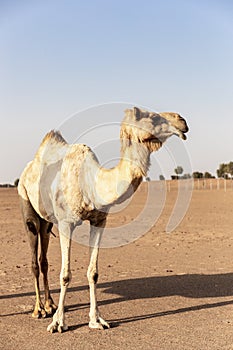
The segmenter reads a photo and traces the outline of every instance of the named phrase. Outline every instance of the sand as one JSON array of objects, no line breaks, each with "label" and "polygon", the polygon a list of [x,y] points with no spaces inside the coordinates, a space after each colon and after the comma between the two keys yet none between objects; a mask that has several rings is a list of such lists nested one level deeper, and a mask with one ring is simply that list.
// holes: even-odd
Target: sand
[{"label": "sand", "polygon": [[[69,328],[68,332],[51,334],[46,331],[47,325],[51,322],[50,318],[34,320],[31,316],[35,298],[34,287],[31,271],[30,250],[20,213],[17,193],[16,189],[0,189],[0,275],[1,279],[0,314],[1,349],[58,349],[157,349],[162,350],[181,349],[233,349],[233,228],[233,191],[231,186],[217,188],[217,186],[195,186],[188,211],[179,226],[170,235],[165,232],[167,222],[176,199],[177,192],[174,184],[170,183],[164,209],[158,220],[144,236],[125,246],[108,249],[104,248],[100,250],[98,294],[99,306],[103,317],[111,323],[112,329],[102,331],[88,329],[89,295],[86,274],[89,253],[87,247],[74,242],[72,246],[71,266],[73,278],[66,297],[66,315]],[[49,252],[50,286],[54,300],[58,303],[59,291],[60,257],[59,238],[51,237]],[[117,225],[125,220],[131,221],[143,202],[146,193],[142,187],[137,196],[123,212],[109,218],[109,225]]]}]

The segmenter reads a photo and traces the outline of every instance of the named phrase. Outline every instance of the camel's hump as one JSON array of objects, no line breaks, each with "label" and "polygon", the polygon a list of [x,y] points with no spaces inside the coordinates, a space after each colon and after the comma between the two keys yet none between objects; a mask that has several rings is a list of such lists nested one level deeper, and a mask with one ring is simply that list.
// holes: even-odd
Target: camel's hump
[{"label": "camel's hump", "polygon": [[47,133],[42,141],[38,150],[36,154],[36,159],[40,162],[47,165],[51,165],[64,160],[65,159],[72,159],[76,161],[82,159],[86,157],[89,152],[92,153],[91,149],[87,146],[83,144],[68,144],[63,137],[59,131],[52,130],[48,133]]},{"label": "camel's hump", "polygon": [[59,131],[53,130],[52,130],[48,133],[47,133],[42,141],[42,144],[47,143],[49,141],[55,141],[56,143],[67,144],[67,143]]}]

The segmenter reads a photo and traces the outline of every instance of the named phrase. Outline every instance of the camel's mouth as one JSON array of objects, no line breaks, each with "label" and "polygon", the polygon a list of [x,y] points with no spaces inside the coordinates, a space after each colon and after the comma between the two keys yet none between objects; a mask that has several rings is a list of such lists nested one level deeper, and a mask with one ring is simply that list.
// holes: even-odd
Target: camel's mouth
[{"label": "camel's mouth", "polygon": [[187,138],[187,136],[185,135],[189,130],[188,126],[184,118],[179,115],[179,114],[171,112],[164,112],[159,114],[167,120],[170,125],[171,129],[172,132],[176,135],[180,137],[181,139],[186,140]]},{"label": "camel's mouth", "polygon": [[183,132],[179,130],[176,130],[178,131],[174,134],[176,135],[182,139],[185,140],[187,139],[187,137],[184,132]]},{"label": "camel's mouth", "polygon": [[185,135],[189,130],[189,128],[185,120],[185,118],[184,120],[181,116],[180,119],[180,124],[178,128],[177,127],[178,135],[178,136],[184,140],[188,139],[187,138],[187,136]]}]

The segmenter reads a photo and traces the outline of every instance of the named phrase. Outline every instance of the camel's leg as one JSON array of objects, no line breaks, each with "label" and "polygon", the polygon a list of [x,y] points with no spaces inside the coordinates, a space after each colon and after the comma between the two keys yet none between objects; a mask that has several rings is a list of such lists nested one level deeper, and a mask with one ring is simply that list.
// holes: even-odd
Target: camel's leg
[{"label": "camel's leg", "polygon": [[56,330],[59,332],[61,332],[68,329],[67,325],[65,324],[64,305],[67,288],[71,280],[70,261],[71,236],[72,232],[72,228],[70,224],[65,222],[61,222],[58,226],[59,232],[61,249],[62,257],[62,265],[60,275],[60,285],[61,287],[58,307],[56,313],[54,314],[52,323],[46,329],[52,333]]},{"label": "camel's leg", "polygon": [[42,219],[40,221],[40,234],[41,248],[40,263],[41,271],[43,275],[44,284],[45,296],[44,311],[45,309],[46,314],[50,314],[49,315],[53,313],[53,311],[57,309],[57,307],[54,303],[52,298],[50,294],[48,280],[48,265],[47,254],[50,235],[51,226],[52,224]]},{"label": "camel's leg", "polygon": [[90,328],[99,329],[110,328],[110,326],[100,315],[97,304],[96,290],[96,286],[98,278],[98,255],[100,242],[103,231],[106,221],[106,219],[99,224],[95,226],[91,225],[90,234],[90,261],[87,273],[89,283],[90,293],[90,311],[89,315],[90,319],[89,326]]},{"label": "camel's leg", "polygon": [[38,236],[40,229],[40,221],[39,217],[31,205],[29,200],[25,200],[21,199],[21,205],[23,217],[26,228],[28,234],[32,257],[32,271],[35,279],[35,283],[36,301],[33,313],[32,312],[32,317],[39,318],[40,316],[45,317],[46,315],[44,309],[43,304],[40,297],[39,278],[39,273],[40,273],[39,269],[38,260]]},{"label": "camel's leg", "polygon": [[44,306],[41,300],[40,294],[39,279],[39,274],[40,274],[38,262],[38,235],[37,233],[32,231],[33,229],[29,223],[28,233],[32,256],[32,271],[34,275],[35,281],[36,302],[35,305],[34,310],[32,314],[32,317],[37,318],[46,316],[46,314],[44,310]]}]

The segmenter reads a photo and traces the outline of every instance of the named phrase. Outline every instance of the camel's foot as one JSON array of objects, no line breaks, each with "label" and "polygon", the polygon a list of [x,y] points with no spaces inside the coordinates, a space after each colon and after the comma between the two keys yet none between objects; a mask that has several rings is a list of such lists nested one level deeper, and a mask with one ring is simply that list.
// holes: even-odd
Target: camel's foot
[{"label": "camel's foot", "polygon": [[47,299],[44,306],[42,302],[38,302],[40,303],[38,305],[37,303],[32,314],[32,317],[35,318],[46,318],[47,315],[52,315],[56,311],[57,307],[54,303],[51,297],[48,301]]},{"label": "camel's foot", "polygon": [[44,309],[47,315],[53,315],[56,310],[57,310],[57,305],[54,303],[52,298],[51,298],[45,302],[45,304]]},{"label": "camel's foot", "polygon": [[44,308],[44,306],[41,301],[38,305],[37,303],[32,314],[32,317],[35,318],[42,318],[40,317],[45,318],[46,316],[46,312]]},{"label": "camel's foot", "polygon": [[39,311],[39,309],[35,309],[32,314],[32,317],[35,318],[45,318],[46,316],[46,311],[44,309],[40,309]]},{"label": "camel's foot", "polygon": [[65,331],[68,330],[68,326],[65,324],[64,319],[64,313],[61,313],[57,310],[53,317],[53,321],[51,322],[47,328],[47,331],[52,333],[56,331],[59,331],[57,332],[61,333]]},{"label": "camel's foot", "polygon": [[109,329],[110,327],[109,323],[104,320],[104,319],[99,316],[96,320],[93,321],[93,320],[89,322],[89,327],[92,329],[98,329],[102,330],[105,329]]},{"label": "camel's foot", "polygon": [[64,331],[68,330],[68,326],[64,324],[62,325],[58,324],[58,322],[53,322],[47,327],[47,331],[51,333],[55,333],[53,332],[58,331],[60,333],[64,332]]}]

